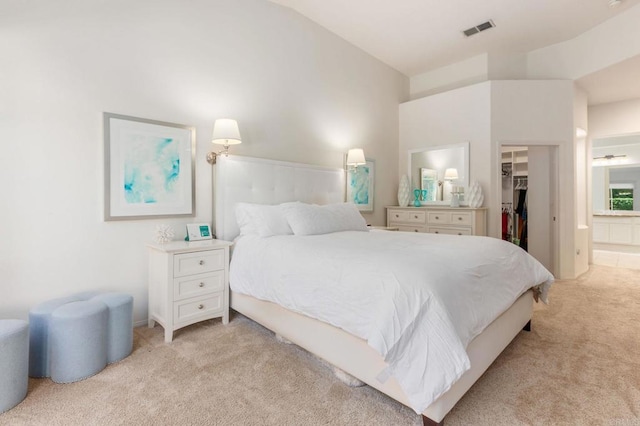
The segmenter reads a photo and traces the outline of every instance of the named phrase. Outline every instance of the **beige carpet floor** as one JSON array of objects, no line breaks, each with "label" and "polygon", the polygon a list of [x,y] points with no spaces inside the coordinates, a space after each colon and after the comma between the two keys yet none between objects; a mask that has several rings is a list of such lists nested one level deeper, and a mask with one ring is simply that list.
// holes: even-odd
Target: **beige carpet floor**
[{"label": "beige carpet floor", "polygon": [[[109,366],[94,377],[73,384],[59,385],[47,379],[30,379],[28,397],[12,410],[0,415],[0,425],[369,425],[421,425],[420,416],[369,387],[350,388],[335,379],[329,368],[296,346],[279,343],[268,331],[236,313],[227,327],[218,320],[207,321],[178,331],[173,344],[164,344],[161,327],[135,329],[134,353],[123,361]],[[594,265],[589,272],[576,280],[559,281],[552,287],[549,306],[536,305],[531,333],[522,332],[509,346],[445,419],[448,425],[640,425],[640,271]]]}]

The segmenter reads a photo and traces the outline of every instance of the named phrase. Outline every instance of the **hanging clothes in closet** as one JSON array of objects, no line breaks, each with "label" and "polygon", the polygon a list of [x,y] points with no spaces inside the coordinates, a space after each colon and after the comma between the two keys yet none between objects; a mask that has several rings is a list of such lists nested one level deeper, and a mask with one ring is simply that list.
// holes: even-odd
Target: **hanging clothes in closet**
[{"label": "hanging clothes in closet", "polygon": [[517,223],[517,231],[518,245],[525,250],[528,250],[528,243],[527,239],[528,235],[527,226],[527,177],[520,177],[514,189],[517,191],[517,200],[518,198],[517,206],[515,210],[515,219]]}]

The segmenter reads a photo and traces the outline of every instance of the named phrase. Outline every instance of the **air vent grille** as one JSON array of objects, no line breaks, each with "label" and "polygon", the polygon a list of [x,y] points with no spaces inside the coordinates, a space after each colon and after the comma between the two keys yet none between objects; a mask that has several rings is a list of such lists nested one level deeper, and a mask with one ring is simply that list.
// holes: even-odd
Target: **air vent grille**
[{"label": "air vent grille", "polygon": [[464,35],[467,37],[469,37],[482,31],[495,27],[495,25],[492,20],[490,20],[475,26],[463,31]]}]

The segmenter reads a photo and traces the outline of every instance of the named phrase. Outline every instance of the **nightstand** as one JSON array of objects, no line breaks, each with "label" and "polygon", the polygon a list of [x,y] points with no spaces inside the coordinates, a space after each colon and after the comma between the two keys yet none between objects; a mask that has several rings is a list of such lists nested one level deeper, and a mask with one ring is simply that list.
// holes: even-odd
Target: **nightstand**
[{"label": "nightstand", "polygon": [[176,241],[163,244],[149,244],[149,308],[148,326],[152,329],[157,321],[164,329],[165,342],[172,342],[174,331],[200,321],[221,317],[223,324],[227,324],[229,319],[229,293],[228,278],[230,241],[212,240],[190,242]]}]

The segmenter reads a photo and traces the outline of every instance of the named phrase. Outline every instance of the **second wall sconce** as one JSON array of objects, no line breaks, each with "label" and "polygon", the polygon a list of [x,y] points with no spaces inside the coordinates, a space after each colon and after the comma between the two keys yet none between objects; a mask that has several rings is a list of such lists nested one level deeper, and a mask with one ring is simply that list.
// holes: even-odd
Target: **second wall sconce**
[{"label": "second wall sconce", "polygon": [[356,168],[360,165],[366,164],[366,161],[363,149],[356,148],[358,149],[350,149],[347,154],[346,164],[348,169],[349,166]]},{"label": "second wall sconce", "polygon": [[218,152],[209,152],[206,157],[208,162],[212,165],[216,163],[217,156],[221,154],[228,155],[229,145],[236,145],[242,143],[238,125],[236,120],[230,119],[217,119],[214,124],[212,139],[211,143],[218,145],[223,145],[223,149]]}]

